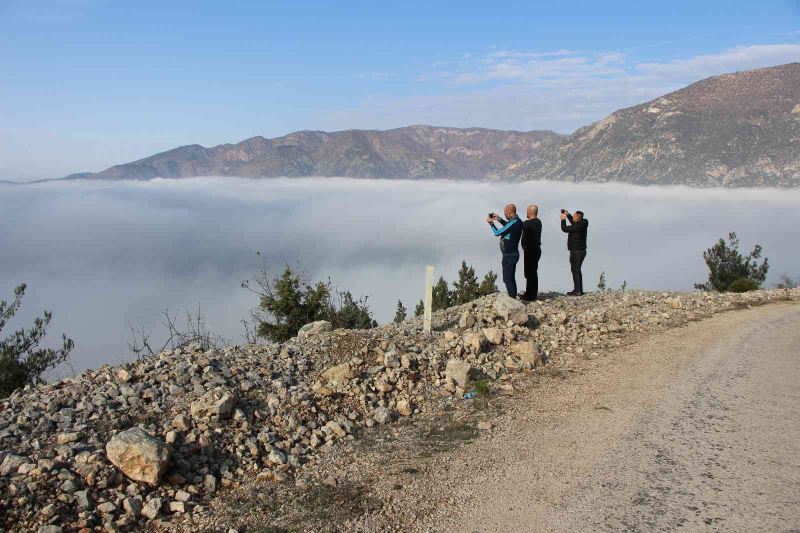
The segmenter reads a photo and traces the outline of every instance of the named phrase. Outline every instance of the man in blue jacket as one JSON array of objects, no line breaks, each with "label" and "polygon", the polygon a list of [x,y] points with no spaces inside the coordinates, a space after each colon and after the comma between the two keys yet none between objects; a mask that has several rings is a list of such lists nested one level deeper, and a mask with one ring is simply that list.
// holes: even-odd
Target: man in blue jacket
[{"label": "man in blue jacket", "polygon": [[[506,287],[508,293],[512,298],[516,298],[517,294],[517,287],[515,279],[515,270],[520,257],[518,245],[522,234],[523,224],[521,220],[517,217],[516,206],[513,204],[507,204],[504,209],[505,220],[492,212],[487,219],[492,231],[493,235],[500,237],[500,248],[502,255],[502,269],[503,281]],[[498,228],[494,223],[498,222],[503,226]]]}]

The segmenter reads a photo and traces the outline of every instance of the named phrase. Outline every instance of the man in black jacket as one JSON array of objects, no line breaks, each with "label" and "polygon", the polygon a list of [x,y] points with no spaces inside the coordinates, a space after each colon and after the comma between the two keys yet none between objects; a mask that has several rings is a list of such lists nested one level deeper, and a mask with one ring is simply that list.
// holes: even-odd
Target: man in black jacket
[{"label": "man in black jacket", "polygon": [[538,205],[529,205],[527,209],[527,219],[523,224],[523,231],[521,241],[521,245],[524,252],[524,274],[526,278],[526,290],[524,294],[520,295],[520,299],[526,301],[533,301],[537,300],[538,292],[538,264],[541,257],[541,240],[542,226],[541,222],[538,218]]},{"label": "man in black jacket", "polygon": [[[572,296],[580,296],[584,294],[583,289],[581,267],[587,252],[587,241],[588,219],[585,219],[582,211],[576,211],[574,216],[567,211],[562,209],[560,217],[561,219],[561,228],[563,232],[568,233],[567,245],[570,253],[570,263],[574,286],[574,290],[566,294]],[[567,219],[570,223],[569,227],[567,224]]]}]

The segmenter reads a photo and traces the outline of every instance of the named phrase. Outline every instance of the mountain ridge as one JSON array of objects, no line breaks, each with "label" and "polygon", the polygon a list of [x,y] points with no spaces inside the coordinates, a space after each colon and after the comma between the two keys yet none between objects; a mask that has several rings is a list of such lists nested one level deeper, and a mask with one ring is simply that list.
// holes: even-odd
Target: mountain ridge
[{"label": "mountain ridge", "polygon": [[381,179],[441,179],[518,181],[551,180],[578,182],[622,182],[640,184],[740,187],[753,186],[800,187],[800,63],[789,64],[725,74],[707,78],[653,100],[619,110],[566,136],[549,130],[524,131],[415,125],[385,130],[297,131],[278,138],[253,137],[234,144],[222,144],[207,148],[197,144],[186,145],[98,172],[73,174],[62,179],[127,179],[178,178],[203,176],[280,177],[334,176]]}]

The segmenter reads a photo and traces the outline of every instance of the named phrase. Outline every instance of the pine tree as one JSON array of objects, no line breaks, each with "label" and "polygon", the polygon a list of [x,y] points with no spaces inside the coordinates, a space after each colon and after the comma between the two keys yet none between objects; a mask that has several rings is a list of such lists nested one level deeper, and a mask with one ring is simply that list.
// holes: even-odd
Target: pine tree
[{"label": "pine tree", "polygon": [[497,274],[490,270],[485,276],[482,281],[479,287],[479,296],[485,296],[493,294],[498,291],[496,283],[498,277]]},{"label": "pine tree", "polygon": [[422,316],[424,313],[424,301],[421,299],[415,308],[415,316]]},{"label": "pine tree", "polygon": [[733,231],[728,237],[728,244],[721,237],[716,244],[702,254],[709,270],[708,282],[695,284],[695,288],[707,291],[715,290],[722,292],[728,291],[733,283],[739,281],[739,287],[743,284],[751,290],[758,287],[765,281],[769,266],[767,257],[759,264],[759,260],[762,254],[762,247],[757,244],[749,255],[743,255],[739,250],[739,240]]},{"label": "pine tree", "polygon": [[407,310],[400,299],[399,301],[398,299],[396,313],[394,319],[394,323],[400,323],[404,321],[407,317]]},{"label": "pine tree", "polygon": [[467,265],[464,259],[458,274],[458,280],[453,282],[452,301],[452,305],[460,305],[472,301],[478,297],[480,288],[473,267]]},{"label": "pine tree", "polygon": [[[38,347],[46,334],[49,325],[52,319],[52,312],[44,310],[43,317],[34,318],[32,327],[15,331],[5,338],[0,338],[0,398],[7,396],[17,389],[29,384],[34,385],[44,382],[43,375],[48,371],[67,361],[74,344],[72,340],[62,335],[62,347],[55,349]],[[0,332],[19,310],[27,286],[23,283],[14,289],[14,298],[10,303],[0,299]]]},{"label": "pine tree", "polygon": [[448,284],[442,276],[433,288],[432,295],[432,311],[436,311],[449,308],[450,307],[451,299],[451,295],[448,288]]}]

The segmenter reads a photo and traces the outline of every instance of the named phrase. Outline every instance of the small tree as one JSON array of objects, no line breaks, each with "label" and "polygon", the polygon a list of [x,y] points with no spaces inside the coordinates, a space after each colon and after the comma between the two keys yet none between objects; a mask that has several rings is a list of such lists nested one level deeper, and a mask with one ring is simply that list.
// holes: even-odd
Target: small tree
[{"label": "small tree", "polygon": [[434,286],[432,292],[432,311],[436,311],[449,308],[450,307],[451,301],[451,295],[448,288],[448,284],[442,276]]},{"label": "small tree", "polygon": [[397,305],[396,312],[395,316],[393,320],[396,323],[400,323],[404,321],[407,317],[407,309],[403,304],[401,300],[398,300]]},{"label": "small tree", "polygon": [[[762,253],[762,247],[757,244],[749,255],[745,256],[739,251],[739,241],[735,233],[731,232],[728,237],[728,244],[721,238],[716,244],[702,254],[709,270],[708,282],[695,284],[695,288],[708,291],[713,290],[722,292],[727,291],[734,282],[741,279],[749,280],[755,283],[755,289],[765,281],[769,265],[766,257],[759,265],[759,260]],[[737,286],[737,290],[754,285],[741,282]]]},{"label": "small tree", "polygon": [[607,288],[605,272],[603,272],[605,271],[601,272],[597,287],[599,291],[605,291]]},{"label": "small tree", "polygon": [[[363,297],[357,300],[352,295],[351,291],[334,291],[335,297],[331,299],[327,302],[327,320],[330,321],[334,328],[357,329],[370,329],[378,326],[377,322],[373,318],[367,303],[368,297]],[[330,293],[330,284],[328,284],[328,289]]]},{"label": "small tree", "polygon": [[[41,317],[35,319],[32,328],[17,330],[4,339],[0,339],[0,397],[7,396],[17,389],[29,384],[33,385],[45,382],[42,375],[47,371],[67,361],[74,344],[72,340],[62,334],[62,347],[58,349],[38,348],[52,319],[52,312],[46,310]],[[26,290],[26,283],[15,287],[13,300],[9,303],[0,300],[0,331],[15,315],[19,309]]]},{"label": "small tree", "polygon": [[330,280],[313,284],[300,274],[294,272],[291,267],[286,266],[282,275],[276,279],[272,279],[267,268],[263,267],[256,275],[253,285],[249,280],[242,282],[242,286],[250,290],[260,297],[259,308],[251,311],[251,319],[256,325],[256,336],[268,338],[275,342],[282,342],[294,337],[302,326],[308,323],[320,320],[329,320],[335,328],[353,328],[364,329],[378,326],[368,307],[367,296],[356,300],[350,291],[339,291],[334,288]]},{"label": "small tree", "polygon": [[479,291],[480,287],[473,267],[467,265],[466,261],[463,259],[461,267],[458,273],[458,280],[453,282],[452,301],[452,305],[460,305],[471,301],[475,299],[479,296]]},{"label": "small tree", "polygon": [[624,292],[626,290],[627,286],[627,281],[625,280],[624,279],[620,287],[620,291]]},{"label": "small tree", "polygon": [[416,305],[414,313],[415,313],[415,316],[423,316],[424,312],[424,301],[421,299],[417,305]]},{"label": "small tree", "polygon": [[479,287],[479,296],[485,296],[493,294],[498,291],[496,283],[498,278],[497,274],[490,270],[484,277]]}]

